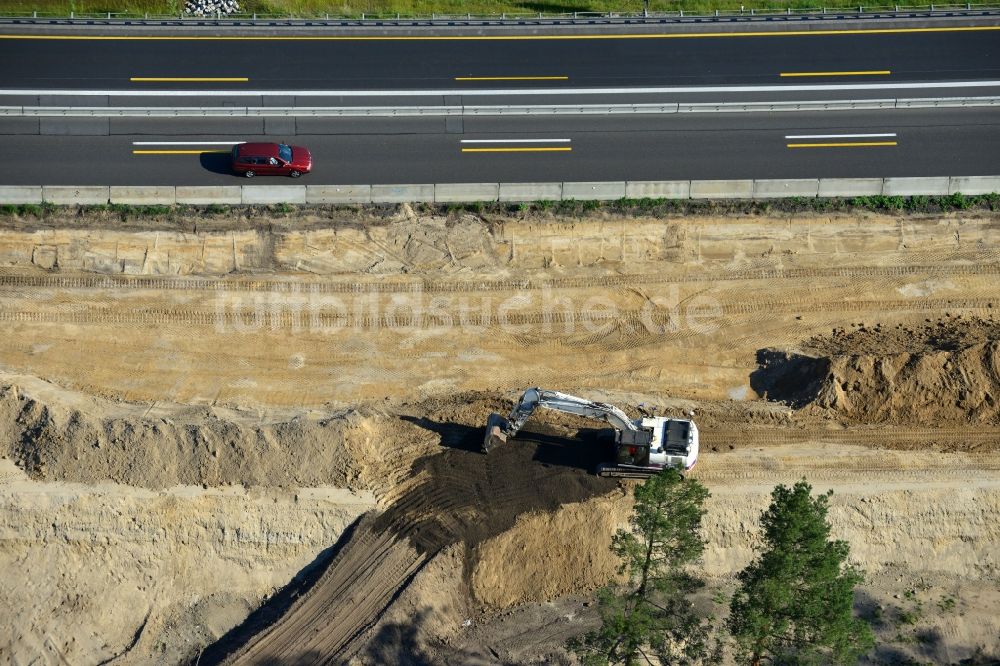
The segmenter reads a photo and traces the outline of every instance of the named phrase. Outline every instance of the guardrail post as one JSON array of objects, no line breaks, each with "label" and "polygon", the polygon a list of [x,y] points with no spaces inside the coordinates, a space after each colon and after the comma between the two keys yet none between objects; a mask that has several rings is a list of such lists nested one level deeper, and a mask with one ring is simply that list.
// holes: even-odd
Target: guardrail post
[{"label": "guardrail post", "polygon": [[73,19],[74,17],[75,12],[73,11],[71,11],[70,15],[70,19]]},{"label": "guardrail post", "polygon": [[33,18],[37,18],[37,10],[34,10],[33,13]]}]

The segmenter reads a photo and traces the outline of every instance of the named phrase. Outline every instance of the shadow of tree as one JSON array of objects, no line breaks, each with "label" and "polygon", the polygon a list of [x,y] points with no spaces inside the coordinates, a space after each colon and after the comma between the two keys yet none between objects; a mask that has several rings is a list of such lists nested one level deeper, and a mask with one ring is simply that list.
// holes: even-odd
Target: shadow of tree
[{"label": "shadow of tree", "polygon": [[426,621],[429,611],[425,610],[418,613],[410,623],[392,623],[383,625],[369,642],[366,648],[360,656],[361,663],[384,664],[397,664],[401,666],[425,666],[433,663],[431,655],[425,650],[419,637],[420,628]]}]

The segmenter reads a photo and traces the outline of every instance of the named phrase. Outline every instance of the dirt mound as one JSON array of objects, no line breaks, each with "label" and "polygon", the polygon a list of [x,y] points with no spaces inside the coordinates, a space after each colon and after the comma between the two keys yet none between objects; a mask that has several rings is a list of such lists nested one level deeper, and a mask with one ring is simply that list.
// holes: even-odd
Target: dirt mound
[{"label": "dirt mound", "polygon": [[[440,436],[446,451],[417,461],[410,472],[415,480],[382,515],[366,518],[339,550],[329,568],[310,593],[263,634],[245,638],[245,645],[232,647],[237,653],[234,663],[255,663],[265,660],[296,662],[321,656],[335,664],[360,652],[374,627],[390,603],[447,548],[462,544],[465,555],[461,580],[469,580],[473,552],[483,542],[511,528],[520,515],[555,510],[565,502],[579,502],[611,492],[618,483],[592,475],[592,468],[606,456],[604,440],[588,432],[582,440],[567,439],[565,429],[531,426],[536,428],[486,456],[479,452],[483,429],[478,423],[442,422],[425,418],[413,420],[417,425]],[[322,625],[325,631],[316,634],[313,628]],[[458,409],[458,414],[471,415],[468,409]]]},{"label": "dirt mound", "polygon": [[859,423],[908,423],[930,425],[946,422],[1000,423],[1000,323],[989,319],[946,316],[936,321],[927,320],[923,326],[911,328],[899,324],[894,327],[857,325],[854,330],[835,329],[830,337],[814,337],[804,345],[805,352],[764,349],[757,352],[758,369],[751,374],[751,385],[760,396],[798,407],[813,406],[833,410]]},{"label": "dirt mound", "polygon": [[632,503],[630,494],[621,489],[609,494],[580,503],[566,504],[554,512],[522,515],[512,529],[490,540],[479,551],[471,579],[473,596],[478,600],[494,608],[504,608],[531,601],[545,601],[569,594],[577,594],[590,591],[606,583],[620,563],[610,550],[611,536],[627,523]]},{"label": "dirt mound", "polygon": [[[228,485],[301,487],[329,485],[356,490],[370,490],[381,496],[397,485],[412,460],[436,448],[437,439],[425,430],[370,409],[342,411],[321,419],[300,418],[268,423],[228,419],[209,408],[181,408],[170,416],[142,417],[140,406],[127,407],[90,398],[80,405],[47,396],[43,402],[14,384],[0,384],[0,454],[12,459],[34,479],[50,481],[113,482],[154,489],[183,485],[223,486]],[[388,439],[398,442],[389,452]]]},{"label": "dirt mound", "polygon": [[863,354],[838,356],[831,359],[829,373],[815,401],[818,406],[834,409],[848,416],[868,423],[889,422],[904,422],[934,424],[943,421],[967,421],[983,423],[1000,423],[1000,342],[992,341],[953,352],[939,352],[916,354],[872,355]]}]

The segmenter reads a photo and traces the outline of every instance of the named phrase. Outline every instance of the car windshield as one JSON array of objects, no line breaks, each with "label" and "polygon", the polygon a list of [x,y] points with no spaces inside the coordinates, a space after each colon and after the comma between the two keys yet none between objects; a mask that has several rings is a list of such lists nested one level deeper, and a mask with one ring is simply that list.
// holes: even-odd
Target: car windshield
[{"label": "car windshield", "polygon": [[279,157],[284,161],[289,163],[292,159],[292,151],[291,147],[285,144],[278,144],[278,149]]}]

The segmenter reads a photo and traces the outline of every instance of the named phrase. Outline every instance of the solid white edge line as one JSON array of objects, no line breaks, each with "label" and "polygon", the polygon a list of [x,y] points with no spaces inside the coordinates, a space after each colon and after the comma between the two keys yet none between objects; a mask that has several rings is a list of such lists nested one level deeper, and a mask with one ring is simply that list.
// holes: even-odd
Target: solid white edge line
[{"label": "solid white edge line", "polygon": [[177,146],[190,145],[194,146],[201,145],[234,145],[246,143],[245,141],[227,141],[205,142],[193,142],[171,141],[158,142],[156,141],[136,141],[131,143],[132,145],[141,146],[155,146],[160,145],[164,146],[177,145]]},{"label": "solid white edge line", "polygon": [[250,91],[210,90],[35,90],[14,89],[0,90],[0,95],[14,95],[146,97],[195,97],[202,96],[247,97],[270,96],[327,97],[331,96],[350,97],[486,96],[559,95],[638,94],[762,92],[834,91],[855,90],[897,90],[1000,87],[1000,80],[981,80],[977,81],[948,81],[944,82],[790,85],[746,86],[707,86],[661,87],[517,89],[471,90],[463,89],[407,90],[257,90]]},{"label": "solid white edge line", "polygon": [[869,134],[839,134],[817,135],[785,135],[785,139],[828,139],[851,138],[887,138],[896,137],[897,133],[873,133]]},{"label": "solid white edge line", "polygon": [[570,143],[572,139],[493,139],[485,140],[460,140],[460,143],[477,144],[494,144],[517,143]]}]

